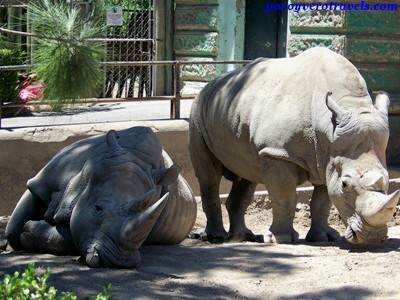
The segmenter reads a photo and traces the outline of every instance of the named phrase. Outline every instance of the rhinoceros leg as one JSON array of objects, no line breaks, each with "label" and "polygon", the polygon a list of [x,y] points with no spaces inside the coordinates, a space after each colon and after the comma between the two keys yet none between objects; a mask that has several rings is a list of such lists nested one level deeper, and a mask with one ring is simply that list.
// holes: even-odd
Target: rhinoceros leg
[{"label": "rhinoceros leg", "polygon": [[298,234],[293,227],[293,223],[296,207],[296,188],[298,184],[298,167],[293,163],[283,160],[271,158],[264,158],[262,162],[265,184],[268,191],[272,206],[273,216],[273,221],[269,232],[265,238],[265,242],[290,243],[298,241]]},{"label": "rhinoceros leg", "polygon": [[306,242],[318,242],[331,241],[335,240],[340,239],[340,234],[335,230],[329,226],[327,221],[330,214],[331,202],[329,198],[326,186],[315,186],[314,191],[312,195],[310,206],[311,216],[311,227],[306,237]]},{"label": "rhinoceros leg", "polygon": [[76,254],[80,252],[77,249],[74,244],[71,233],[69,228],[64,226],[54,226],[50,224],[43,220],[38,221],[28,221],[24,227],[24,231],[21,236],[21,243],[24,249],[39,251],[51,252],[59,254]]},{"label": "rhinoceros leg", "polygon": [[38,197],[33,194],[27,189],[17,204],[12,215],[11,216],[6,228],[5,232],[9,245],[15,250],[22,250],[23,246],[21,244],[21,234],[23,233],[26,222],[30,220],[36,220],[43,219],[45,209],[43,201]]},{"label": "rhinoceros leg", "polygon": [[199,182],[203,210],[207,218],[207,224],[204,234],[210,243],[222,243],[226,241],[227,237],[227,233],[223,225],[221,205],[219,194],[219,186],[223,171],[223,166],[219,160],[212,154],[198,132],[195,133],[191,132],[189,146],[191,159],[194,168],[195,174]]},{"label": "rhinoceros leg", "polygon": [[256,183],[243,179],[239,181],[234,181],[229,195],[226,204],[227,209],[229,216],[230,223],[230,227],[228,235],[228,239],[232,241],[240,241],[263,242],[264,240],[263,235],[256,235],[250,230],[246,227],[245,222],[244,216],[247,208],[250,204],[256,188]]}]

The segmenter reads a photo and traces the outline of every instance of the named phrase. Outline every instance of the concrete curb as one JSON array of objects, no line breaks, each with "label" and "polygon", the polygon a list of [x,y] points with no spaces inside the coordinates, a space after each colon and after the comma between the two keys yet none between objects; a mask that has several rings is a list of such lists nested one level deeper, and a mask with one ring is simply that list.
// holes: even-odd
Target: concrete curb
[{"label": "concrete curb", "polygon": [[188,121],[184,119],[179,119],[181,120],[141,121],[121,122],[103,123],[83,124],[79,124],[36,127],[30,127],[11,129],[10,130],[4,129],[0,130],[0,140],[4,141],[9,140],[22,140],[30,142],[37,142],[41,143],[46,142],[61,142],[66,140],[71,137],[80,137],[91,136],[105,133],[112,129],[117,130],[121,130],[135,126],[146,126],[151,128],[155,132],[188,131]]}]

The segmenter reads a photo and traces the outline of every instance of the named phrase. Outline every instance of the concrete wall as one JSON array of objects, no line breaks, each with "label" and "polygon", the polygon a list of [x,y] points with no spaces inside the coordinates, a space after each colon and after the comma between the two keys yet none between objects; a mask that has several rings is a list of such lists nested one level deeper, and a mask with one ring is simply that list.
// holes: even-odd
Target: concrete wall
[{"label": "concrete wall", "polygon": [[[195,194],[199,197],[199,189],[188,153],[188,125],[187,121],[181,120],[177,121],[164,121],[126,122],[107,124],[77,125],[18,129],[11,131],[0,130],[0,215],[10,215],[26,188],[26,181],[31,178],[62,148],[80,139],[93,135],[105,133],[110,129],[120,130],[134,126],[149,126],[155,131],[162,144],[175,163],[180,164],[183,169],[181,174],[185,177]],[[307,202],[312,192],[308,189],[299,192],[299,201]],[[231,183],[223,179],[220,188],[220,194],[229,193]],[[400,177],[400,167],[391,173],[391,177]],[[396,155],[392,152],[400,150],[388,148],[388,157]],[[400,188],[400,179],[396,184],[392,184],[392,188]],[[264,185],[258,185],[257,191],[264,190]],[[396,122],[400,122],[400,115]],[[266,197],[263,193],[261,197]]]}]

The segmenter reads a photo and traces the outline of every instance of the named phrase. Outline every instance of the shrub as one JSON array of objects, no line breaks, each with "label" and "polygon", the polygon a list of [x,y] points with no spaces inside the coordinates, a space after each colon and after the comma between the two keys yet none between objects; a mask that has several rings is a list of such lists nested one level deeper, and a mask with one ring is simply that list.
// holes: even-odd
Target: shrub
[{"label": "shrub", "polygon": [[[47,281],[50,276],[50,271],[48,268],[42,276],[35,276],[35,265],[31,262],[23,273],[16,272],[12,275],[6,274],[3,280],[0,284],[0,299],[9,300],[26,300],[30,299],[45,300],[76,300],[77,296],[73,292],[62,293],[61,295],[57,295],[57,289],[52,286],[48,286]],[[96,300],[105,300],[109,299],[110,284],[106,284],[104,287],[103,292],[96,296]]]},{"label": "shrub", "polygon": [[[18,77],[18,71],[2,71],[0,74],[0,101],[5,102],[18,102],[18,91],[17,87]],[[13,65],[20,65],[23,63],[22,54],[21,50],[9,49],[0,49],[0,66]]]},{"label": "shrub", "polygon": [[81,98],[94,97],[101,85],[104,72],[100,66],[99,61],[104,57],[104,44],[90,40],[102,36],[104,19],[94,14],[94,10],[85,19],[78,8],[73,8],[65,1],[39,0],[41,1],[31,1],[29,5],[29,12],[34,31],[38,36],[35,40],[37,48],[34,53],[35,69],[40,78],[45,84],[45,96],[47,100],[52,101],[56,107],[64,102]]}]

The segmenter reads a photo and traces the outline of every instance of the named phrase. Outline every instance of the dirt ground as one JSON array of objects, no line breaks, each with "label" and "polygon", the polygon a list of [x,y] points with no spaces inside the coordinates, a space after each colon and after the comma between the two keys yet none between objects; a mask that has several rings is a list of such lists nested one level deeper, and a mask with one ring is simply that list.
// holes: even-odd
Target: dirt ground
[{"label": "dirt ground", "polygon": [[[52,272],[50,283],[56,286],[59,291],[73,291],[78,295],[78,299],[94,299],[105,283],[111,283],[111,299],[255,299],[400,299],[400,206],[390,225],[388,240],[383,244],[356,246],[343,241],[332,243],[321,243],[311,244],[303,241],[310,223],[308,205],[299,203],[295,224],[295,228],[300,232],[300,242],[291,245],[240,243],[231,243],[219,245],[212,245],[202,241],[186,239],[181,245],[169,246],[145,246],[141,248],[142,265],[136,270],[116,269],[91,269],[78,261],[78,256],[59,256],[5,251],[0,254],[0,276],[18,270],[23,270],[29,262],[34,262],[41,270],[50,267]],[[271,223],[271,211],[266,202],[256,202],[249,207],[247,217],[247,225],[256,232],[263,232]],[[336,211],[332,209],[331,224],[343,234],[344,230]],[[199,205],[199,211],[195,229],[205,228],[205,217]]]}]

